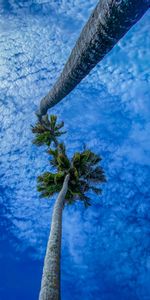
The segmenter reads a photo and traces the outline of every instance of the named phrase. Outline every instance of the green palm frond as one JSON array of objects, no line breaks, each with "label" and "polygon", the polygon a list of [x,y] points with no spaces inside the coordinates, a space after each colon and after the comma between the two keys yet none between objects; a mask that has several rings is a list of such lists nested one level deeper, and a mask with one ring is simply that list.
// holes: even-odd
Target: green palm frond
[{"label": "green palm frond", "polygon": [[54,184],[56,185],[52,185],[46,188],[41,189],[43,188],[42,187],[38,185],[37,188],[37,189],[40,193],[40,197],[43,198],[48,198],[54,195],[55,193],[59,193],[62,187],[62,184],[56,184],[58,185]]},{"label": "green palm frond", "polygon": [[32,132],[35,133],[40,133],[38,134],[43,133],[45,132],[45,129],[38,121],[35,126],[32,126],[31,124]]},{"label": "green palm frond", "polygon": [[88,172],[85,175],[86,178],[91,181],[97,183],[102,183],[106,182],[106,178],[103,170],[100,166],[98,166],[94,168],[90,168]]},{"label": "green palm frond", "polygon": [[52,114],[49,118],[47,114],[42,122],[43,123],[37,122],[35,126],[32,126],[32,131],[35,135],[35,140],[34,138],[33,143],[39,146],[45,145],[50,146],[53,141],[57,146],[58,143],[57,138],[66,133],[66,131],[60,131],[60,130],[64,125],[64,123],[63,122],[59,123],[57,123],[57,116],[53,115]]},{"label": "green palm frond", "polygon": [[89,197],[84,194],[80,196],[80,200],[84,202],[84,204],[85,208],[89,208],[87,207],[91,206],[90,199]]},{"label": "green palm frond", "polygon": [[49,153],[51,157],[50,161],[50,164],[54,167],[59,171],[67,171],[70,167],[70,162],[66,154],[65,145],[62,143],[57,145],[59,146],[55,149],[50,149],[46,152],[48,152],[48,155]]},{"label": "green palm frond", "polygon": [[81,153],[81,158],[84,162],[94,166],[94,165],[98,164],[101,160],[101,157],[91,151],[87,149],[85,150]]},{"label": "green palm frond", "polygon": [[101,159],[101,157],[89,150],[84,150],[83,152],[79,153],[75,153],[72,160],[73,165],[77,170],[78,174],[82,177],[91,180],[96,180],[94,181],[104,182],[106,181],[104,173],[101,167],[97,165],[100,163]]},{"label": "green palm frond", "polygon": [[60,173],[54,174],[49,172],[45,172],[40,176],[38,176],[37,182],[38,182],[37,186],[37,190],[40,192],[40,196],[43,197],[49,197],[58,192],[61,190],[63,182],[65,177],[64,173]]},{"label": "green palm frond", "polygon": [[37,180],[39,184],[41,182],[42,182],[46,184],[49,184],[54,183],[55,175],[55,174],[48,172],[43,173],[42,175],[38,176]]},{"label": "green palm frond", "polygon": [[49,125],[50,124],[52,130],[55,130],[57,120],[57,116],[55,115],[50,115]]},{"label": "green palm frond", "polygon": [[54,181],[56,185],[58,184],[62,184],[64,180],[65,176],[65,173],[64,172],[60,172],[55,174],[55,177]]},{"label": "green palm frond", "polygon": [[73,157],[72,162],[73,160],[73,165],[75,166],[79,166],[80,165],[81,155],[79,152],[76,152]]},{"label": "green palm frond", "polygon": [[52,141],[53,141],[51,134],[47,131],[46,133],[46,131],[43,133],[37,133],[35,139],[33,140],[33,144],[38,145],[36,146],[41,146],[45,144],[45,145],[50,146]]},{"label": "green palm frond", "polygon": [[57,170],[58,164],[57,157],[58,159],[58,153],[59,153],[57,148],[55,149],[50,149],[47,151],[48,153],[51,157],[51,159],[49,161],[51,166],[55,167]]},{"label": "green palm frond", "polygon": [[100,195],[102,193],[102,189],[100,188],[95,187],[93,186],[89,186],[89,189],[93,191],[95,194]]},{"label": "green palm frond", "polygon": [[59,143],[58,148],[59,152],[64,153],[62,154],[66,155],[66,151],[65,144],[63,143]]},{"label": "green palm frond", "polygon": [[57,159],[58,165],[58,169],[61,171],[67,170],[66,171],[70,168],[70,162],[66,155],[62,153],[59,153]]},{"label": "green palm frond", "polygon": [[58,130],[62,128],[63,126],[64,128],[64,122],[62,120],[62,122],[56,125],[56,129]]}]

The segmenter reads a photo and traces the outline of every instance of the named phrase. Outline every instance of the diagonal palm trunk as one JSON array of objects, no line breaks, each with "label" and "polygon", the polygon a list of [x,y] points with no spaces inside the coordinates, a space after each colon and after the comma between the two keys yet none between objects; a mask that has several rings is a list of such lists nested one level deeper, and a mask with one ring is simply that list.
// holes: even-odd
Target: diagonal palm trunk
[{"label": "diagonal palm trunk", "polygon": [[94,67],[115,45],[127,32],[143,15],[147,10],[150,5],[150,0],[100,0],[85,26],[82,31],[79,38],[76,43],[66,64],[60,76],[48,94],[41,100],[40,107],[37,114],[40,118],[47,113],[47,110],[56,104],[60,101],[73,90],[76,86]]},{"label": "diagonal palm trunk", "polygon": [[60,300],[60,267],[61,245],[62,223],[62,215],[65,199],[66,194],[68,189],[69,175],[66,175],[62,188],[55,203],[53,213],[51,226],[51,230],[49,240],[47,245],[47,249],[45,258],[42,279],[41,288],[39,298],[39,300]]}]

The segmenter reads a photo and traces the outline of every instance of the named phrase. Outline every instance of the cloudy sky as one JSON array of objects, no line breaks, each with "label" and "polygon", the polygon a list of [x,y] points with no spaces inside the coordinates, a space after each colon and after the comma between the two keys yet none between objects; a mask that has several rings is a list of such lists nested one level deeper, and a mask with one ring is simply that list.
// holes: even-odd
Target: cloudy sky
[{"label": "cloudy sky", "polygon": [[[69,300],[148,300],[150,296],[149,282],[150,278],[149,232],[150,186],[149,180],[150,166],[150,94],[149,90],[150,74],[149,49],[149,13],[147,13],[90,74],[69,96],[52,109],[52,113],[58,114],[59,120],[64,120],[67,131],[65,140],[69,156],[77,150],[82,150],[84,144],[102,156],[102,164],[107,177],[107,183],[103,187],[103,193],[101,197],[91,195],[92,206],[87,210],[79,203],[72,207],[65,207],[63,222],[62,261],[62,299]],[[59,74],[81,30],[97,1],[93,0],[0,0],[0,138],[0,271],[0,300],[36,300],[38,296],[43,262],[50,225],[54,200],[40,199],[36,189],[36,178],[40,173],[49,168],[44,149],[37,148],[31,144],[33,138],[30,125],[35,123],[35,112],[41,98],[49,91]]]}]

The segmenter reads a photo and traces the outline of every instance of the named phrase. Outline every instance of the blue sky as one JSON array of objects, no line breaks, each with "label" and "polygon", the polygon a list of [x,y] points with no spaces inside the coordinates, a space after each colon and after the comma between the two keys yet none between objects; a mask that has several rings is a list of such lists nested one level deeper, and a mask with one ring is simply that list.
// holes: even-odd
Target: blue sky
[{"label": "blue sky", "polygon": [[[84,143],[92,150],[100,154],[103,158],[102,164],[105,170],[108,182],[103,186],[103,196],[92,198],[93,205],[87,211],[78,202],[74,207],[65,207],[63,222],[62,257],[62,299],[111,300],[148,300],[150,296],[149,283],[150,279],[149,230],[150,186],[149,182],[150,164],[150,100],[149,84],[150,78],[149,47],[149,13],[147,13],[90,74],[67,98],[52,109],[52,113],[58,114],[60,120],[64,120],[67,133],[65,139],[69,156],[76,150],[81,150]],[[0,300],[34,300],[38,298],[43,261],[50,226],[52,207],[55,200],[41,200],[36,190],[36,177],[48,167],[47,158],[43,150],[32,145],[32,134],[29,126],[35,122],[35,112],[42,96],[46,94],[57,78],[81,30],[97,1],[73,0],[52,1],[36,0],[21,1],[13,0],[0,0],[0,7],[0,121],[1,126],[0,161],[0,275]]]}]

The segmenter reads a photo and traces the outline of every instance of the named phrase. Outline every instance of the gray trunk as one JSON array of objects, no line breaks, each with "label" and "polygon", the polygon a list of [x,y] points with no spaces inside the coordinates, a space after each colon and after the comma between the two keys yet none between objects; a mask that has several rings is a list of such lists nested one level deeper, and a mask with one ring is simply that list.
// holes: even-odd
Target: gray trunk
[{"label": "gray trunk", "polygon": [[60,267],[61,245],[62,223],[62,213],[64,205],[66,195],[68,187],[69,176],[68,174],[65,178],[62,189],[61,190],[55,203],[52,218],[51,228],[49,240],[47,245],[47,249],[45,258],[42,278],[41,287],[39,298],[39,300],[60,300]]},{"label": "gray trunk", "polygon": [[115,45],[127,32],[143,15],[147,10],[150,4],[150,0],[102,0],[98,2],[96,7],[82,31],[79,38],[76,43],[66,64],[65,65],[63,70],[55,84],[48,94],[41,100],[39,111],[38,110],[37,114],[40,118],[47,113],[47,110],[52,107],[60,101],[73,90],[76,86],[94,67]]}]

